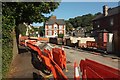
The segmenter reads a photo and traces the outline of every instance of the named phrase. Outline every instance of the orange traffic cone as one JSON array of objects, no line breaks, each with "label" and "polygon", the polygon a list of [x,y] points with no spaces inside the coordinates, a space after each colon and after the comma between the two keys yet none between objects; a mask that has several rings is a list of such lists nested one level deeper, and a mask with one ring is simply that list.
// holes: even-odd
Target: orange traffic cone
[{"label": "orange traffic cone", "polygon": [[75,60],[74,65],[74,80],[80,80],[79,69],[78,71],[78,66]]}]

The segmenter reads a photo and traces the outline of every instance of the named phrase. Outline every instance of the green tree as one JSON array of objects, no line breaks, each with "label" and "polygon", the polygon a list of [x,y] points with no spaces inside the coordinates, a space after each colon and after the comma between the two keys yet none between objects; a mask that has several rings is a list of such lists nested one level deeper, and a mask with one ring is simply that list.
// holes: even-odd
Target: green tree
[{"label": "green tree", "polygon": [[9,65],[11,61],[12,57],[13,37],[14,37],[13,34],[13,29],[15,29],[16,38],[17,40],[17,45],[18,43],[19,37],[19,33],[21,32],[18,27],[19,25],[20,24],[24,22],[28,24],[35,22],[45,22],[48,18],[49,20],[49,17],[45,17],[44,14],[48,14],[56,9],[59,5],[59,3],[57,2],[3,2],[2,5],[2,55],[3,53],[2,58],[2,62],[3,60],[2,65],[3,65],[2,67],[3,77],[4,77],[6,72],[8,71]]},{"label": "green tree", "polygon": [[15,3],[11,2],[7,3],[8,2],[4,2],[2,5],[3,11],[3,16],[11,20],[12,18],[12,22],[14,20],[15,25],[15,29],[17,41],[18,44],[19,40],[18,42],[19,36],[19,31],[18,26],[19,24],[24,22],[29,24],[33,22],[41,22],[45,21],[44,22],[48,19],[49,19],[49,17],[45,17],[44,14],[48,14],[53,11],[58,7],[59,3],[57,2],[13,2]]},{"label": "green tree", "polygon": [[[87,31],[91,30],[93,26],[92,25],[92,20],[95,16],[96,18],[96,15],[102,14],[100,13],[101,12],[95,14],[95,15],[88,13],[90,14],[81,15],[83,16],[78,16],[74,18],[70,18],[67,22],[70,22],[74,28],[81,27],[86,27],[86,31]],[[67,25],[68,25],[68,24],[67,23]]]},{"label": "green tree", "polygon": [[23,24],[19,24],[18,27],[19,33],[23,35],[24,37],[26,34],[27,27]]},{"label": "green tree", "polygon": [[44,26],[40,26],[38,32],[40,36],[44,36]]},{"label": "green tree", "polygon": [[68,31],[72,31],[73,26],[69,21],[65,21],[66,25],[66,30]]}]

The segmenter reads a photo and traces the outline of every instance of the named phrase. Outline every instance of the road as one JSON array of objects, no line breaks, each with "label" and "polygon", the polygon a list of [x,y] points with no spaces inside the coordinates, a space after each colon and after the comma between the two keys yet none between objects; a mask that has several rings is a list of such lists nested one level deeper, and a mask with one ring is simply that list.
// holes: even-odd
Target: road
[{"label": "road", "polygon": [[65,72],[65,73],[68,77],[69,78],[73,78],[74,76],[74,70],[73,72],[74,68],[74,64],[75,60],[79,65],[80,61],[81,60],[90,59],[98,62],[111,67],[118,69],[120,69],[119,64],[119,62],[120,58],[113,56],[102,54],[104,55],[100,55],[100,53],[88,51],[83,50],[79,49],[75,49],[69,48],[71,49],[65,48],[66,56],[67,56],[67,60],[68,64],[67,62],[68,72],[63,71]]},{"label": "road", "polygon": [[[80,61],[80,60],[85,59],[85,58],[93,60],[106,65],[110,66],[114,68],[119,68],[118,66],[119,60],[118,62],[118,57],[109,56],[107,55],[102,55],[101,57],[100,53],[92,52],[79,49],[75,49],[66,47],[65,50],[66,55],[67,59],[67,67],[68,71],[66,73],[66,70],[63,70],[63,71],[68,78],[73,78],[74,76],[74,64],[75,60],[79,65]],[[10,70],[8,74],[8,78],[33,78],[33,72],[39,73],[38,72],[32,65],[31,62],[31,56],[30,52],[23,47],[21,47],[21,54],[16,55],[15,59],[12,62],[11,67],[10,65]],[[120,61],[120,58],[119,59]]]}]

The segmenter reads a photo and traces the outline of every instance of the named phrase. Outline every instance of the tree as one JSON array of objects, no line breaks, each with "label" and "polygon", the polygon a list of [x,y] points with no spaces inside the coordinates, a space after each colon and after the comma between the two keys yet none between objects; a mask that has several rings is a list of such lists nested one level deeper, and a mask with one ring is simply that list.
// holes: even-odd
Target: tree
[{"label": "tree", "polygon": [[42,26],[40,26],[38,32],[40,36],[44,36],[44,27]]},{"label": "tree", "polygon": [[88,13],[90,14],[81,15],[83,16],[78,16],[74,18],[71,18],[68,20],[66,25],[68,25],[68,22],[72,24],[71,25],[75,28],[80,27],[86,27],[86,31],[90,31],[93,27],[92,24],[92,20],[95,16],[96,18],[96,15],[102,14],[100,13],[101,12],[95,14],[95,15]]},{"label": "tree", "polygon": [[66,25],[66,31],[72,31],[73,26],[69,21],[65,21]]},{"label": "tree", "polygon": [[45,22],[48,18],[49,20],[49,17],[45,17],[44,14],[48,14],[53,11],[58,7],[59,3],[57,2],[12,2],[6,3],[8,2],[3,2],[2,5],[3,12],[2,13],[4,18],[3,22],[6,20],[4,19],[9,19],[11,22],[12,23],[15,25],[15,29],[17,41],[18,44],[19,40],[18,42],[19,38],[19,32],[18,25],[24,22],[29,24],[35,22]]},{"label": "tree", "polygon": [[23,35],[24,37],[26,34],[27,27],[23,24],[19,24],[18,27],[19,33]]}]

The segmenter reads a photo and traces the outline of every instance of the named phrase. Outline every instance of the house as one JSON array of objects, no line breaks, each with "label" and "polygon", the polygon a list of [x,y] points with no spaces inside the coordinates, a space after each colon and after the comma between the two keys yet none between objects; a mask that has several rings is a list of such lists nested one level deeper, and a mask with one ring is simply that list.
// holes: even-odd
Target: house
[{"label": "house", "polygon": [[99,42],[107,42],[107,52],[114,53],[120,55],[120,32],[119,33],[120,29],[120,6],[119,6],[112,8],[108,8],[107,4],[106,6],[105,4],[103,7],[103,12],[104,13],[100,14],[93,19],[93,32],[95,35],[96,41]]},{"label": "house", "polygon": [[73,28],[72,31],[69,31],[66,33],[70,35],[68,36],[80,37],[85,37],[85,34],[86,28],[84,27],[85,28],[81,27],[76,27],[78,28]]},{"label": "house", "polygon": [[82,27],[77,27],[76,30],[76,37],[85,37],[85,33],[86,29],[84,26],[84,28]]},{"label": "house", "polygon": [[66,35],[66,27],[64,19],[56,19],[56,16],[52,16],[47,22],[46,20],[45,27],[45,37],[58,37],[58,34],[62,34]]}]

